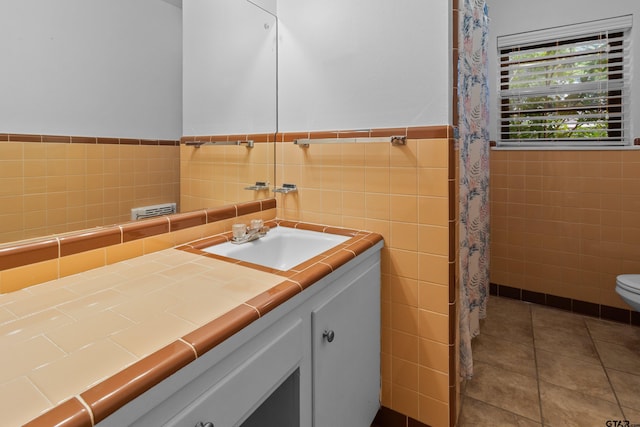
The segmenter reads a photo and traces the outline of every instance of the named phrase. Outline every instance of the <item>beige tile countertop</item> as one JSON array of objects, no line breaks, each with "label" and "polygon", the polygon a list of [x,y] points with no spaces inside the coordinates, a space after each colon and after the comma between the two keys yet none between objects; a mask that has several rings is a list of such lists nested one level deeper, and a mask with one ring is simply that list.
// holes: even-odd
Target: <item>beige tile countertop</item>
[{"label": "beige tile countertop", "polygon": [[375,233],[348,231],[352,238],[336,248],[287,272],[272,271],[211,256],[203,256],[195,246],[169,249],[9,293],[0,295],[0,411],[3,426],[22,425],[36,419],[33,425],[93,425],[135,396],[192,361],[230,335],[373,245],[383,238]]},{"label": "beige tile countertop", "polygon": [[76,395],[139,360],[278,284],[283,280],[281,276],[174,249],[170,249],[0,296],[0,410],[4,425],[21,425],[72,396]]}]

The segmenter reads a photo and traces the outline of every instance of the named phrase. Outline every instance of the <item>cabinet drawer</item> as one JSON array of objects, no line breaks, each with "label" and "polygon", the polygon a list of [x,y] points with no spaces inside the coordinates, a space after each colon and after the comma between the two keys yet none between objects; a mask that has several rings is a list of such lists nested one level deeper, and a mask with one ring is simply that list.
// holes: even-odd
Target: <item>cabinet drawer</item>
[{"label": "cabinet drawer", "polygon": [[201,423],[211,423],[216,427],[225,427],[236,426],[258,406],[298,366],[302,358],[303,338],[302,321],[299,319],[279,334],[267,345],[261,348],[249,358],[235,368],[178,414],[169,420],[165,425],[175,427],[191,427]]}]

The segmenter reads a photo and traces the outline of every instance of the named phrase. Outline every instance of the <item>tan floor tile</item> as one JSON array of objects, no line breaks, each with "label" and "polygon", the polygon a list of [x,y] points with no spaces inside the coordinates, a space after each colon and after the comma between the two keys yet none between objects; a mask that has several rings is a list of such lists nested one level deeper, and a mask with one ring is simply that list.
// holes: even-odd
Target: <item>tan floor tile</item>
[{"label": "tan floor tile", "polygon": [[[542,398],[542,414],[545,426],[602,426],[609,420],[623,420],[622,411],[631,424],[640,422],[640,356],[640,329],[621,324],[591,318],[547,307],[492,296],[488,303],[488,318],[481,321],[481,335],[473,341],[475,376],[464,385],[462,409],[458,426],[538,426],[524,412],[532,407],[540,409],[538,397]],[[530,372],[526,348],[535,347],[536,362],[533,376],[527,380],[526,372]],[[538,396],[538,385],[535,374],[540,378],[540,393]],[[518,364],[518,359],[526,362]]]},{"label": "tan floor tile", "polygon": [[624,345],[617,344],[600,341],[594,341],[595,345],[597,349],[603,364],[606,368],[610,368],[629,373],[635,374],[640,373],[640,344],[635,348],[630,348]]},{"label": "tan floor tile", "polygon": [[547,328],[560,329],[564,331],[572,332],[578,334],[587,334],[587,328],[583,317],[574,313],[537,305],[532,305],[532,320],[534,328]]},{"label": "tan floor tile", "polygon": [[[621,406],[633,409],[640,412],[640,375],[636,375],[611,369],[607,369],[608,376],[613,386],[615,392],[620,402]],[[638,418],[637,422],[640,422],[640,418]]]},{"label": "tan floor tile", "polygon": [[599,341],[610,342],[624,345],[631,348],[640,348],[640,327],[613,322],[596,319],[585,319],[585,321],[593,339]]},{"label": "tan floor tile", "polygon": [[616,403],[616,399],[605,372],[600,363],[595,363],[587,362],[570,357],[566,357],[555,353],[542,350],[537,350],[536,355],[538,371],[540,380],[575,391],[579,391],[585,394],[614,403]]},{"label": "tan floor tile", "polygon": [[629,421],[631,425],[640,425],[640,411],[623,407],[623,411],[625,416],[625,419]]},{"label": "tan floor tile", "polygon": [[527,376],[491,366],[483,362],[475,362],[474,367],[474,376],[466,385],[465,395],[535,421],[540,421],[540,410],[537,384],[535,379]]},{"label": "tan floor tile", "polygon": [[482,334],[495,336],[516,343],[531,345],[533,338],[533,331],[531,321],[531,316],[528,305],[521,302],[509,300],[504,298],[494,298],[490,299],[487,308],[487,317],[481,321],[480,329]]},{"label": "tan floor tile", "polygon": [[488,301],[487,306],[487,314],[493,316],[499,316],[503,318],[509,318],[518,321],[531,322],[531,309],[532,305],[524,302],[508,298],[491,296]]},{"label": "tan floor tile", "polygon": [[535,348],[543,350],[592,363],[599,363],[598,355],[591,339],[588,334],[585,327],[582,331],[578,329],[572,330],[564,328],[547,325],[543,326],[534,326]]},{"label": "tan floor tile", "polygon": [[622,420],[622,415],[618,405],[575,391],[570,390],[542,381],[540,383],[540,392],[542,404],[542,412],[545,426],[573,426],[577,427],[594,426],[604,426],[607,420]]},{"label": "tan floor tile", "polygon": [[534,356],[533,342],[529,345],[519,344],[494,336],[484,334],[481,329],[481,334],[472,341],[472,352],[474,361],[481,361],[496,367],[536,378],[536,368]]},{"label": "tan floor tile", "polygon": [[463,401],[461,411],[457,425],[457,427],[494,427],[498,426],[529,427],[540,427],[541,424],[488,404],[466,396]]}]

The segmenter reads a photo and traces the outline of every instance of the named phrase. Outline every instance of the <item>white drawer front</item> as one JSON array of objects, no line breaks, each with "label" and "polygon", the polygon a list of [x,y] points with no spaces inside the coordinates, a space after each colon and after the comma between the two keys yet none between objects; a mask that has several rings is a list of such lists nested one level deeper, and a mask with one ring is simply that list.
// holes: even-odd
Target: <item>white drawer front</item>
[{"label": "white drawer front", "polygon": [[216,427],[230,427],[238,425],[240,421],[258,406],[298,365],[302,358],[303,338],[302,321],[299,319],[272,341],[230,372],[225,377],[165,424],[172,427],[193,427],[197,425],[210,423]]}]

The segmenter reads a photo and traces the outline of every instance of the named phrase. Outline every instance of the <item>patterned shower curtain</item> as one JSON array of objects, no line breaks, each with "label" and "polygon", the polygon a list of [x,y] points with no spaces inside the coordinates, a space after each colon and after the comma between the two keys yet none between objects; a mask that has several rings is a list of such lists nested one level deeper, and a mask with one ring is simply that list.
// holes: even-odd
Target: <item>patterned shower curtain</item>
[{"label": "patterned shower curtain", "polygon": [[489,155],[487,54],[488,36],[488,12],[485,0],[459,0],[459,10],[460,20],[458,76],[459,136],[460,211],[459,215],[460,259],[459,285],[460,347],[460,377],[470,379],[474,373],[471,350],[471,339],[479,334],[480,319],[485,317],[489,282]]}]

